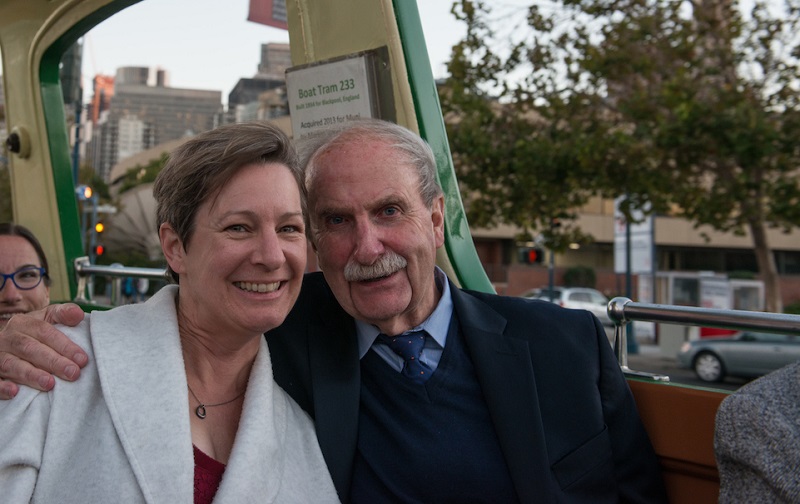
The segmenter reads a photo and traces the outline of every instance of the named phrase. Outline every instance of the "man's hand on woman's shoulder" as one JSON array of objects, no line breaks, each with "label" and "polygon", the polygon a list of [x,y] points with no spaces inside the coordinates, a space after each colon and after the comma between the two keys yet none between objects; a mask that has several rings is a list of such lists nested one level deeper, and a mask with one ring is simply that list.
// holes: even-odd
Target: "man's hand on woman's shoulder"
[{"label": "man's hand on woman's shoulder", "polygon": [[10,399],[17,395],[19,383],[44,391],[52,389],[56,383],[53,374],[70,382],[80,377],[80,370],[88,361],[88,357],[84,351],[61,332],[54,328],[52,324],[77,325],[83,318],[84,314],[80,307],[74,304],[51,305],[39,311],[16,315],[10,319],[0,333],[0,399]]}]

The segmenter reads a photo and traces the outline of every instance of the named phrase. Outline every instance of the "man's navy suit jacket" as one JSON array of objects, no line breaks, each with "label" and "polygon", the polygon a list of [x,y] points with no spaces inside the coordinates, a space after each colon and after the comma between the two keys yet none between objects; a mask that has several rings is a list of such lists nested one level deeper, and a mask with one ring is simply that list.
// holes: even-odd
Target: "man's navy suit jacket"
[{"label": "man's navy suit jacket", "polygon": [[[459,323],[520,501],[542,503],[667,502],[658,462],[637,412],[633,398],[599,321],[587,311],[567,310],[550,303],[461,290],[450,284],[455,314]],[[360,366],[354,320],[340,307],[320,273],[306,274],[299,300],[283,325],[267,334],[276,381],[314,418],[320,446],[342,501],[347,503],[356,448],[360,390]]]}]

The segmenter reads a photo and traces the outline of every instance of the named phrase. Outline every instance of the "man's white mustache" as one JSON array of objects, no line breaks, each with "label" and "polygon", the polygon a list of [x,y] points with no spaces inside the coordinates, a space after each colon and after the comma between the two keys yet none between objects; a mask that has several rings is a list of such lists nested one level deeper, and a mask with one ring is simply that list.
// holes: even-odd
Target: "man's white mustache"
[{"label": "man's white mustache", "polygon": [[406,267],[407,265],[407,260],[395,252],[389,251],[374,263],[369,265],[360,264],[352,260],[348,261],[344,269],[344,276],[346,281],[362,281],[376,279],[390,275]]}]

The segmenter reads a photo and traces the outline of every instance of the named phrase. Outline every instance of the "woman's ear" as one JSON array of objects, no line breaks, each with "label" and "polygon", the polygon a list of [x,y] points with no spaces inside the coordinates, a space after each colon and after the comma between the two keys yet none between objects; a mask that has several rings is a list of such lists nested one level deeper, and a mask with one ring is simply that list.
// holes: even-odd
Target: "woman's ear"
[{"label": "woman's ear", "polygon": [[159,237],[163,253],[170,267],[175,273],[180,274],[184,272],[183,268],[185,257],[185,250],[181,241],[176,231],[167,223],[162,223],[159,228]]}]

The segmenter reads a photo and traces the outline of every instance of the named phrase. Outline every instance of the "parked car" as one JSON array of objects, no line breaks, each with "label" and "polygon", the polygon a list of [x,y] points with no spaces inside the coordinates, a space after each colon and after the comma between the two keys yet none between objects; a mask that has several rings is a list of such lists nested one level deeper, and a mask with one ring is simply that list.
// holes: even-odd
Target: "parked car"
[{"label": "parked car", "polygon": [[608,298],[599,291],[595,289],[582,287],[555,287],[552,289],[547,288],[535,289],[523,295],[525,297],[541,299],[558,303],[561,307],[588,310],[598,317],[602,324],[608,326],[613,325],[607,313]]},{"label": "parked car", "polygon": [[678,355],[679,364],[685,368],[691,368],[701,380],[709,382],[718,382],[729,376],[752,378],[761,376],[800,359],[800,336],[745,331],[731,337],[707,338],[687,342],[683,344]]}]

